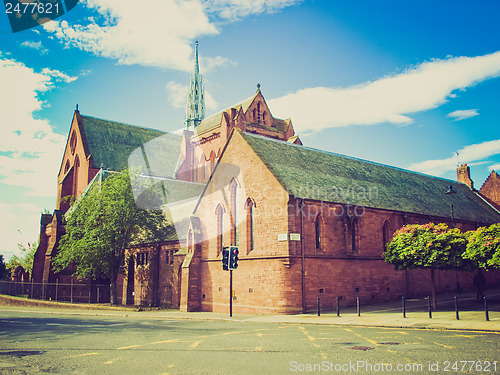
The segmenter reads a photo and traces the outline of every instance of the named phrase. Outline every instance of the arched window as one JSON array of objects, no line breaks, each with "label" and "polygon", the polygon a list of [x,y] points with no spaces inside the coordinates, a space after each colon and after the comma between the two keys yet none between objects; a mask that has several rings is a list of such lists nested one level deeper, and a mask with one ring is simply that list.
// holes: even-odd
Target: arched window
[{"label": "arched window", "polygon": [[76,147],[77,143],[77,138],[75,130],[74,132],[73,130],[70,141],[70,146],[71,154],[74,154],[75,152]]},{"label": "arched window", "polygon": [[324,251],[324,221],[321,214],[318,214],[314,222],[315,224],[315,238],[316,252],[320,252]]},{"label": "arched window", "polygon": [[219,205],[216,210],[217,224],[217,255],[218,257],[221,253],[223,248],[223,244],[224,238],[223,240],[224,228],[224,211],[223,206]]},{"label": "arched window", "polygon": [[252,113],[253,115],[253,119],[255,122],[256,118],[256,109],[253,109]]},{"label": "arched window", "polygon": [[359,252],[359,221],[358,217],[354,217],[352,220],[351,229],[351,243],[352,253],[356,253]]},{"label": "arched window", "polygon": [[203,155],[202,155],[200,159],[199,170],[200,181],[198,182],[204,182],[206,178],[205,171],[205,159]]},{"label": "arched window", "polygon": [[383,248],[384,253],[386,250],[387,245],[389,242],[390,233],[389,230],[389,222],[386,220],[385,219],[382,229]]},{"label": "arched window", "polygon": [[70,168],[70,163],[68,159],[67,161],[64,168],[64,173],[67,173]]},{"label": "arched window", "polygon": [[264,110],[262,117],[262,121],[265,126],[266,123],[266,113]]},{"label": "arched window", "polygon": [[261,104],[259,101],[257,104],[257,121],[260,125],[261,121]]},{"label": "arched window", "polygon": [[255,243],[255,239],[254,216],[254,202],[248,197],[246,204],[246,240],[247,254],[254,250]]},{"label": "arched window", "polygon": [[231,217],[231,244],[235,246],[239,246],[239,232],[238,228],[239,220],[238,222],[239,215],[238,211],[239,197],[238,198],[239,192],[239,188],[236,180],[233,180],[230,185],[230,193],[231,205],[230,209]]},{"label": "arched window", "polygon": [[192,163],[191,173],[192,175],[191,177],[193,182],[197,182],[197,176],[198,164],[198,160],[195,156]]},{"label": "arched window", "polygon": [[76,199],[78,196],[78,178],[80,163],[79,156],[77,155],[74,162],[73,189],[73,194],[72,194]]},{"label": "arched window", "polygon": [[211,151],[210,156],[210,174],[212,174],[215,166],[215,159],[216,157],[214,151]]}]

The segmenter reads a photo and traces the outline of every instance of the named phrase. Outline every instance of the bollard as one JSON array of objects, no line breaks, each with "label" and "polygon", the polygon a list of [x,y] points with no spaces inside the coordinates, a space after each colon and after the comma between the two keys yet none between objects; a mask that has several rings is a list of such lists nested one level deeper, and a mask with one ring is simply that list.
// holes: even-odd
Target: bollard
[{"label": "bollard", "polygon": [[337,313],[338,318],[340,315],[340,301],[339,297],[336,297],[336,301]]},{"label": "bollard", "polygon": [[71,285],[70,300],[72,304],[73,302],[73,286],[74,282],[72,278],[71,280]]},{"label": "bollard", "polygon": [[403,318],[406,318],[406,301],[404,296],[402,296],[402,304]]},{"label": "bollard", "polygon": [[459,320],[459,313],[458,300],[456,296],[454,298],[455,309],[456,315],[456,320]]},{"label": "bollard", "polygon": [[487,299],[486,297],[483,297],[484,302],[484,306],[485,314],[486,321],[489,321],[489,315]]},{"label": "bollard", "polygon": [[357,299],[357,314],[359,318],[360,315],[360,311],[361,313],[360,308],[360,300],[358,296]]},{"label": "bollard", "polygon": [[317,315],[320,316],[320,299],[318,296],[317,301]]},{"label": "bollard", "polygon": [[56,279],[56,286],[55,299],[57,302],[58,298],[58,279]]},{"label": "bollard", "polygon": [[427,296],[428,302],[428,308],[429,318],[432,318],[432,310],[431,297],[429,296]]}]

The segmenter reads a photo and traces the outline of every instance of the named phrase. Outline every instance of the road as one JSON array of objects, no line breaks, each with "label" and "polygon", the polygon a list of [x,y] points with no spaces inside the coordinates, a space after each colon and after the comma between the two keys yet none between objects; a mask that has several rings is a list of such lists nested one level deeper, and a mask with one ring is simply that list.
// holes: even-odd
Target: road
[{"label": "road", "polygon": [[245,322],[222,320],[175,320],[118,316],[97,316],[54,314],[45,314],[33,311],[25,312],[14,311],[0,311],[0,374],[7,374],[164,374],[293,374],[328,373],[339,374],[387,372],[413,374],[487,374],[500,373],[500,334],[483,332],[376,328]]}]

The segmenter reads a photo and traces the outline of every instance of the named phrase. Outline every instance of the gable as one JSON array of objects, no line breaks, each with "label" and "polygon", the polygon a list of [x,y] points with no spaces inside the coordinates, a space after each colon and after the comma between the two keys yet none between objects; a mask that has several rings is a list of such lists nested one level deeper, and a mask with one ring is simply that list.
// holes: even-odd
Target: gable
[{"label": "gable", "polygon": [[[244,139],[274,175],[283,187],[291,195],[300,198],[337,203],[341,203],[388,210],[413,213],[447,218],[451,216],[451,203],[454,203],[454,214],[456,219],[485,223],[500,222],[500,213],[495,210],[478,195],[467,186],[461,183],[341,155],[309,148],[242,132]],[[451,198],[444,194],[451,184],[457,193]]]},{"label": "gable", "polygon": [[498,209],[500,206],[500,176],[494,171],[492,171],[484,183],[479,191],[479,193],[483,196]]}]

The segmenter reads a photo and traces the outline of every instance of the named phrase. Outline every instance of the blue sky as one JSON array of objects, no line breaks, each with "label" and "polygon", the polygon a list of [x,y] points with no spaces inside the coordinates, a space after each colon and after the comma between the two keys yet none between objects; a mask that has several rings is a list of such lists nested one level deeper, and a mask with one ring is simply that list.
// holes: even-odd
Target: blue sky
[{"label": "blue sky", "polygon": [[183,127],[186,89],[192,67],[194,41],[199,40],[201,65],[207,99],[207,117],[253,95],[258,82],[275,117],[290,118],[305,145],[455,180],[457,161],[470,164],[475,185],[478,189],[493,169],[500,170],[499,94],[500,90],[500,4],[496,1],[387,1],[241,0],[153,0],[146,2],[127,0],[84,0],[64,16],[32,29],[12,34],[3,6],[0,5],[0,204],[1,253],[8,259],[17,251],[17,242],[31,242],[38,239],[40,212],[54,209],[58,167],[76,103],[82,114],[169,131]]}]

